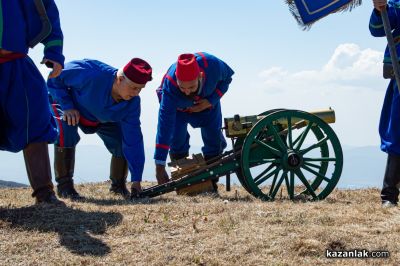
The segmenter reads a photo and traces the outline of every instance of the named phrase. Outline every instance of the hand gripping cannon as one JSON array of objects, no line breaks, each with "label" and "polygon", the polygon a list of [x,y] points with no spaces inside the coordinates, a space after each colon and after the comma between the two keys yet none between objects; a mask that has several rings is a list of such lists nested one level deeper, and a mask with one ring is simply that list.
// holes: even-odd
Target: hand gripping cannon
[{"label": "hand gripping cannon", "polygon": [[325,198],[333,191],[339,180],[343,166],[343,155],[341,145],[335,133],[327,123],[335,123],[335,112],[331,109],[307,113],[303,111],[280,109],[273,109],[258,115],[241,117],[237,114],[232,118],[224,118],[224,128],[226,137],[231,138],[233,149],[225,152],[211,162],[192,171],[180,178],[161,185],[157,185],[143,190],[140,197],[152,197],[211,180],[223,176],[228,176],[234,172],[243,187],[252,195],[263,200],[274,200],[278,193],[287,195],[289,199],[299,199],[320,200]]}]

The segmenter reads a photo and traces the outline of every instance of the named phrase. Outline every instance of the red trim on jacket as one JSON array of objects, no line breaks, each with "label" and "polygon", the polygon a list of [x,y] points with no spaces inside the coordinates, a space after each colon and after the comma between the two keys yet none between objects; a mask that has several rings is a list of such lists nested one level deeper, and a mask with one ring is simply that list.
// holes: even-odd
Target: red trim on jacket
[{"label": "red trim on jacket", "polygon": [[171,76],[167,75],[165,76],[172,84],[172,85],[178,88],[178,86],[176,82]]},{"label": "red trim on jacket", "polygon": [[160,144],[156,144],[156,148],[160,148],[164,149],[169,150],[170,147],[168,145]]},{"label": "red trim on jacket", "polygon": [[204,54],[201,52],[196,53],[199,54],[202,58],[203,63],[205,68],[209,67],[208,66],[208,63],[206,58]]},{"label": "red trim on jacket", "polygon": [[224,95],[223,94],[217,87],[216,90],[215,90],[217,94],[218,94],[220,98]]},{"label": "red trim on jacket", "polygon": [[82,116],[80,116],[79,121],[80,124],[87,127],[96,127],[101,123],[97,121],[95,122],[96,121],[91,121]]}]

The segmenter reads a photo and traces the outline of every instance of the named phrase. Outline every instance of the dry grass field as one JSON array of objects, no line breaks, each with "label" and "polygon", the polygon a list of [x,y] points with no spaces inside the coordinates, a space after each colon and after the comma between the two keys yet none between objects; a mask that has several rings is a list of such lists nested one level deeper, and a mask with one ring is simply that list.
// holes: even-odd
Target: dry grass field
[{"label": "dry grass field", "polygon": [[[202,196],[192,197],[178,196],[173,193],[152,199],[139,200],[134,202],[126,201],[109,194],[107,183],[79,185],[78,190],[88,198],[83,202],[66,201],[66,207],[50,208],[32,206],[33,200],[30,196],[30,189],[0,189],[0,265],[320,265],[324,264],[337,265],[397,265],[400,261],[400,208],[382,209],[379,203],[379,193],[378,189],[354,190],[336,190],[326,200],[319,202],[293,202],[283,199],[272,202],[262,202],[252,197],[240,187],[233,187],[232,192],[225,192],[221,186],[219,196]],[[326,259],[325,249],[345,249],[389,250],[390,255],[389,259]]]}]

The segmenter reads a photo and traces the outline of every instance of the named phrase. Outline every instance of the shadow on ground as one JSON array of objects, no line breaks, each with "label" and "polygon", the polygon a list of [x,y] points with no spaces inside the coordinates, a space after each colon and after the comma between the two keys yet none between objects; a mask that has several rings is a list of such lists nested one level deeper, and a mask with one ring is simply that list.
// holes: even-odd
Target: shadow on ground
[{"label": "shadow on ground", "polygon": [[82,255],[99,256],[103,256],[111,252],[110,247],[100,240],[91,236],[90,234],[101,235],[105,233],[108,227],[119,225],[123,217],[120,213],[110,212],[88,212],[64,206],[55,207],[47,206],[29,206],[31,207],[13,208],[0,208],[0,219],[14,227],[29,231],[50,232],[55,232],[59,234],[60,244],[75,254]]},{"label": "shadow on ground", "polygon": [[126,205],[135,205],[146,204],[150,205],[151,204],[158,204],[176,202],[176,200],[175,199],[167,198],[140,198],[131,200],[119,199],[100,199],[92,197],[85,197],[84,199],[80,200],[80,202],[85,203],[89,203],[101,206],[105,206]]}]

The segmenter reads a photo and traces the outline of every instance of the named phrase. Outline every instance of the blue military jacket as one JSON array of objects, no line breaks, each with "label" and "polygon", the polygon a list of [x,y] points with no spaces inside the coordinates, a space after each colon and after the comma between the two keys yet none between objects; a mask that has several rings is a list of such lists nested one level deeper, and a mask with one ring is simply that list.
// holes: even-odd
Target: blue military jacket
[{"label": "blue military jacket", "polygon": [[1,0],[0,5],[0,48],[18,53],[27,54],[29,47],[33,48],[38,42],[44,44],[44,58],[55,61],[63,65],[64,63],[64,56],[62,55],[63,41],[63,34],[61,30],[58,10],[53,0]]},{"label": "blue military jacket", "polygon": [[53,99],[59,104],[63,110],[73,109],[77,109],[83,117],[90,121],[103,123],[108,122],[115,122],[120,123],[123,137],[122,141],[123,151],[129,167],[133,181],[141,181],[145,160],[143,138],[141,130],[140,115],[141,109],[139,96],[135,97],[128,101],[115,102],[111,95],[112,86],[118,70],[106,64],[96,60],[85,59],[70,62],[66,64],[64,70],[57,78],[49,79],[47,83],[49,91]]}]

